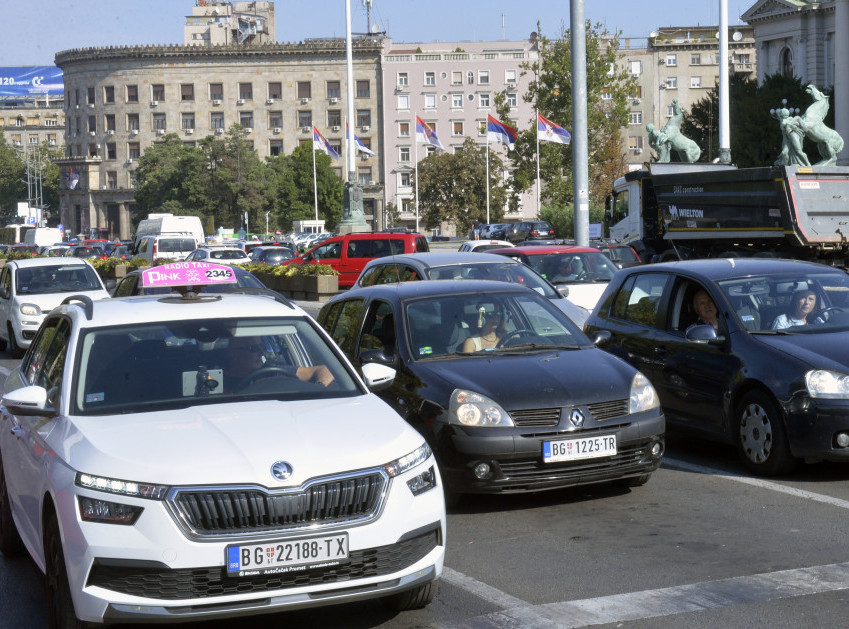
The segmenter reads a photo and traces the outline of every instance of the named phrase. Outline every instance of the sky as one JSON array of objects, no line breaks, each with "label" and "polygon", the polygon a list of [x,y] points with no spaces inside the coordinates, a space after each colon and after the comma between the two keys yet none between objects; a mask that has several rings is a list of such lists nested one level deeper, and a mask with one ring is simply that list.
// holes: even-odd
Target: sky
[{"label": "sky", "polygon": [[[80,47],[153,44],[182,44],[185,16],[190,15],[195,0],[3,0],[3,34],[0,38],[0,67],[52,65],[55,52]],[[511,40],[525,39],[541,22],[543,34],[553,36],[569,25],[570,5],[567,0],[372,0],[371,21],[396,42]],[[609,31],[621,30],[623,37],[644,37],[660,26],[689,26],[718,24],[720,0],[585,0],[585,18],[605,25]],[[310,37],[345,37],[345,0],[276,0],[275,9],[278,42],[298,42]],[[363,0],[350,0],[353,32],[367,32],[367,21]],[[739,24],[739,15],[754,5],[756,0],[728,0],[729,24]]]}]

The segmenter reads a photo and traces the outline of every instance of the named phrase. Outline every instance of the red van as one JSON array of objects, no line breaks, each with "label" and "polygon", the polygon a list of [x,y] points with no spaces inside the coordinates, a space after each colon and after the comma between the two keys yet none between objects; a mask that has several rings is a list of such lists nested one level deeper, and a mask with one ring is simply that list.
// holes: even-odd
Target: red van
[{"label": "red van", "polygon": [[330,238],[299,256],[283,264],[326,264],[339,271],[339,287],[350,287],[355,283],[361,271],[370,260],[391,255],[430,251],[425,235],[414,233],[353,233]]}]

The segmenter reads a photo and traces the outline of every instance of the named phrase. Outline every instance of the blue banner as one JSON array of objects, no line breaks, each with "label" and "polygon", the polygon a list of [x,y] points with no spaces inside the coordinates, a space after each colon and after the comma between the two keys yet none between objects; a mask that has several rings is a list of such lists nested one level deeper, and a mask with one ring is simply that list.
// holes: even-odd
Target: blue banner
[{"label": "blue banner", "polygon": [[63,96],[64,92],[63,75],[62,70],[54,66],[36,66],[34,67],[0,67],[0,96],[35,96],[47,94],[51,96]]}]

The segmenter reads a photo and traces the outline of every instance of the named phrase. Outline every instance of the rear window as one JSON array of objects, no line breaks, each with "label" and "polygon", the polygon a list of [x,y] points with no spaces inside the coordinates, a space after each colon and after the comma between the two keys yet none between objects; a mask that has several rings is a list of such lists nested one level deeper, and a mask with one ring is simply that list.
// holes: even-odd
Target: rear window
[{"label": "rear window", "polygon": [[162,253],[175,252],[188,252],[192,251],[196,248],[195,241],[189,238],[160,238],[157,244],[158,252]]}]

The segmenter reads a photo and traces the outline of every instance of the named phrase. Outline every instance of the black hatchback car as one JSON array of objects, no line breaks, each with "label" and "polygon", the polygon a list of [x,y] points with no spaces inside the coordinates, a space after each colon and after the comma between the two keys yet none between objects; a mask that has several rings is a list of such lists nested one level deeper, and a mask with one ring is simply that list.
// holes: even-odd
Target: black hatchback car
[{"label": "black hatchback car", "polygon": [[[799,459],[849,462],[849,276],[842,270],[814,263],[764,259],[716,259],[648,265],[619,271],[608,287],[584,329],[591,335],[603,330],[613,335],[605,349],[629,362],[649,378],[657,390],[670,427],[678,427],[736,445],[745,466],[756,474],[773,475],[789,472]],[[698,292],[705,291],[718,312],[718,328],[697,319]]]},{"label": "black hatchback car", "polygon": [[[412,282],[365,287],[337,296],[322,307],[317,319],[356,366],[374,362],[392,366],[398,374],[391,385],[377,393],[428,440],[437,455],[449,494],[536,491],[615,480],[634,486],[643,484],[660,464],[664,446],[664,421],[654,391],[643,374],[598,348],[553,304],[533,290],[499,281]],[[479,336],[481,327],[495,316],[500,320],[500,341],[488,349],[463,351],[466,339]]]},{"label": "black hatchback car", "polygon": [[275,265],[281,264],[285,261],[290,260],[296,256],[295,252],[291,248],[283,246],[255,246],[249,253],[252,262],[257,263],[263,263]]},{"label": "black hatchback car", "polygon": [[507,226],[504,239],[514,244],[528,240],[547,240],[555,238],[555,230],[548,221],[522,221]]}]

